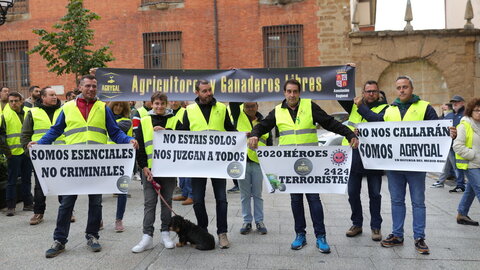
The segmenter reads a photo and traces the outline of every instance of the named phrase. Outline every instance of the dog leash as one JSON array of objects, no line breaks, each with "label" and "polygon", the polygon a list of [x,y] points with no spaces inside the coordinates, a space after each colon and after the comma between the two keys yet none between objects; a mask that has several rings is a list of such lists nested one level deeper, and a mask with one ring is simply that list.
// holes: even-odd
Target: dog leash
[{"label": "dog leash", "polygon": [[177,216],[178,215],[170,206],[161,194],[160,192],[161,186],[161,185],[154,180],[153,180],[149,183],[151,183],[154,189],[159,196],[160,198],[167,207],[173,214]]}]

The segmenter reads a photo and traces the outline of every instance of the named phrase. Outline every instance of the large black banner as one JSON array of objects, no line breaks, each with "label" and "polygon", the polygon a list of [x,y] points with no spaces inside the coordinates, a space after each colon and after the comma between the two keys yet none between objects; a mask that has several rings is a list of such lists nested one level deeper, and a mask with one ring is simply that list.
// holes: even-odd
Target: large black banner
[{"label": "large black banner", "polygon": [[355,92],[355,69],[350,66],[325,66],[321,67],[252,69],[212,70],[174,70],[144,69],[125,69],[101,68],[97,70],[96,75],[98,82],[98,95],[102,101],[136,101],[149,100],[153,92],[161,91],[168,95],[169,100],[190,101],[195,99],[194,86],[196,81],[202,79],[210,81],[216,100],[223,101],[241,102],[250,101],[271,101],[283,99],[283,83],[289,79],[297,79],[302,85],[301,97],[319,100],[344,100],[353,99]]}]

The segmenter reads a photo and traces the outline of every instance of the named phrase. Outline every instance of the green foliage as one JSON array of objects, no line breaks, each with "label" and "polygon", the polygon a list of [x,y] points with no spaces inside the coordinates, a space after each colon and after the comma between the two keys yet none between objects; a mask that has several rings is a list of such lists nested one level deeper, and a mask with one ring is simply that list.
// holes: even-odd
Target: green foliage
[{"label": "green foliage", "polygon": [[[47,66],[50,72],[54,72],[58,75],[69,74],[81,75],[88,74],[90,68],[97,67],[105,67],[106,63],[114,60],[109,46],[104,46],[97,50],[92,50],[93,45],[92,42],[94,38],[94,30],[89,28],[91,21],[101,19],[98,15],[83,7],[83,0],[69,0],[67,7],[67,13],[60,21],[52,26],[58,32],[49,32],[44,29],[34,29],[32,32],[40,36],[40,41],[28,54],[39,53],[47,62]],[[113,44],[110,40],[109,45]]]}]

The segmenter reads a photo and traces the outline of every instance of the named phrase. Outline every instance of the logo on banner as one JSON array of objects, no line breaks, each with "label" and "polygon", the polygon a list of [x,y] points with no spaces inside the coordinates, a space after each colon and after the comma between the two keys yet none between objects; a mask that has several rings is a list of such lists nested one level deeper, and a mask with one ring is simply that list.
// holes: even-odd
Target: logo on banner
[{"label": "logo on banner", "polygon": [[306,175],[310,174],[313,169],[313,165],[311,161],[309,159],[305,158],[299,158],[294,164],[294,168],[295,172],[299,175]]},{"label": "logo on banner", "polygon": [[238,178],[242,175],[243,171],[243,167],[241,163],[235,161],[231,163],[227,166],[227,172],[230,177],[234,178]]},{"label": "logo on banner", "polygon": [[331,156],[331,160],[333,164],[339,166],[343,165],[347,161],[347,157],[348,157],[345,151],[339,149],[334,151],[333,152]]},{"label": "logo on banner", "polygon": [[348,76],[346,72],[338,72],[337,70],[336,81],[336,86],[339,87],[346,87],[348,84]]},{"label": "logo on banner", "polygon": [[128,192],[129,183],[130,181],[130,177],[125,175],[123,176],[121,176],[117,181],[117,186],[118,190],[124,193]]},{"label": "logo on banner", "polygon": [[106,77],[106,84],[103,84],[101,90],[105,96],[109,97],[108,94],[116,94],[121,93],[120,86],[121,85],[117,84],[116,77],[120,75],[115,73],[110,72],[102,75],[104,77]]}]

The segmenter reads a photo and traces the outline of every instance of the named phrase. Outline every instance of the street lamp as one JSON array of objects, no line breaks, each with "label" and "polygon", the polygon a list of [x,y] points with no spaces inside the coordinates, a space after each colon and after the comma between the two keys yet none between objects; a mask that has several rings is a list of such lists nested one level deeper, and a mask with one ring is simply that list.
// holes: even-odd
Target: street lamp
[{"label": "street lamp", "polygon": [[6,16],[9,8],[14,6],[14,0],[0,0],[0,25],[2,25],[4,24],[6,20]]}]

